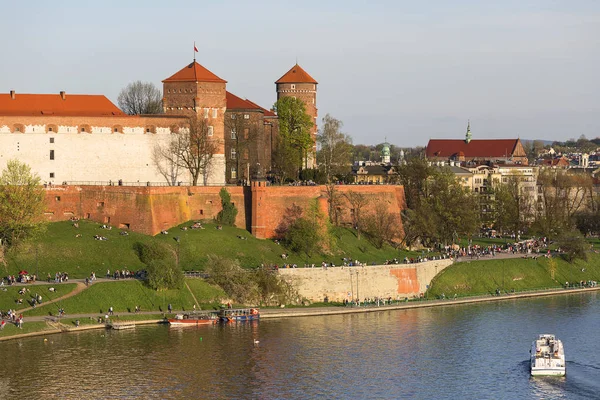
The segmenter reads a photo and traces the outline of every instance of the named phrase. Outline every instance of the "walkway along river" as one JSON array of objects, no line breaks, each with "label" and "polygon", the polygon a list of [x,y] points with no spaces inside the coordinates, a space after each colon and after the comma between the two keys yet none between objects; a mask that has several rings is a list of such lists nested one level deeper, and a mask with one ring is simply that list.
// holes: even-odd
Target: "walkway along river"
[{"label": "walkway along river", "polygon": [[[571,294],[585,292],[594,292],[600,290],[600,286],[591,288],[561,289],[528,292],[495,296],[483,296],[442,300],[424,300],[405,302],[394,302],[390,305],[383,306],[355,307],[305,307],[289,308],[261,309],[261,319],[320,316],[366,313],[385,311],[435,307],[475,303],[494,302],[524,298],[529,298]],[[20,335],[4,337],[0,337],[0,342],[24,337],[43,336],[58,333],[83,331],[93,329],[105,329],[105,324],[94,324],[77,327],[64,327]],[[56,317],[35,316],[26,318],[26,322],[45,321],[60,322],[60,318]],[[136,325],[155,324],[164,323],[164,319],[150,319],[146,321],[136,321]],[[68,315],[69,318],[96,318],[100,315],[96,313]],[[156,312],[141,312],[136,315],[156,315]],[[124,317],[129,314],[119,314]]]}]

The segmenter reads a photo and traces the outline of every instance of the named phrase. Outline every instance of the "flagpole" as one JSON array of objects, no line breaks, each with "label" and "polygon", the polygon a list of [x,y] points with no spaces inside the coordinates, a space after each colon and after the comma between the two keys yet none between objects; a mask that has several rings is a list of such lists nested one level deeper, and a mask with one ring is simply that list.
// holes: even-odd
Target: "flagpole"
[{"label": "flagpole", "polygon": [[196,60],[196,56],[195,58],[196,49],[195,42],[194,40],[193,55],[193,59],[194,63]]}]

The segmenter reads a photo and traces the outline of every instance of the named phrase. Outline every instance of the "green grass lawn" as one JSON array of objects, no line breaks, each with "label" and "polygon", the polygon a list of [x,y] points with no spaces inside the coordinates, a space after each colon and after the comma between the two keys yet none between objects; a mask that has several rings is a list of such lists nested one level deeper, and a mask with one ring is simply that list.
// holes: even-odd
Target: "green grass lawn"
[{"label": "green grass lawn", "polygon": [[494,294],[497,288],[504,292],[529,290],[562,287],[567,282],[575,282],[591,280],[600,281],[600,254],[591,253],[587,262],[579,260],[571,264],[558,257],[551,258],[556,262],[556,267],[553,280],[551,273],[549,259],[541,257],[536,260],[532,259],[515,259],[468,261],[457,263],[447,268],[437,275],[432,282],[428,293],[429,297],[439,297],[443,292],[448,298],[456,294],[460,296]]},{"label": "green grass lawn", "polygon": [[[185,230],[180,228],[192,226],[192,221],[170,229],[167,235],[160,234],[154,237],[133,232],[126,235],[120,235],[120,230],[114,228],[110,230],[102,229],[101,224],[82,220],[76,229],[70,221],[50,223],[44,235],[33,243],[22,244],[19,248],[12,249],[6,254],[7,266],[4,274],[15,274],[24,269],[32,274],[37,272],[39,279],[46,279],[47,273],[54,277],[55,272],[67,272],[71,278],[84,278],[94,271],[98,277],[104,276],[107,270],[126,269],[135,271],[144,268],[133,249],[135,243],[157,241],[166,243],[175,254],[179,254],[180,265],[185,270],[204,270],[210,254],[228,258],[238,259],[243,267],[253,267],[263,264],[273,264],[294,263],[301,267],[307,264],[319,264],[324,261],[340,265],[344,257],[369,263],[382,263],[387,259],[415,256],[421,252],[404,252],[387,245],[377,250],[365,237],[358,241],[353,231],[345,228],[335,228],[334,233],[336,245],[328,254],[315,254],[311,256],[291,252],[271,240],[256,239],[248,232],[242,229],[226,226],[221,230],[217,230],[215,224],[208,223],[204,224],[205,229]],[[100,235],[109,239],[105,241],[95,240],[93,235]],[[281,255],[286,252],[290,257],[283,261]]]},{"label": "green grass lawn", "polygon": [[[194,300],[189,290],[185,287],[179,290],[154,291],[139,280],[124,280],[126,281],[103,282],[95,283],[78,295],[53,304],[39,306],[35,309],[26,312],[27,316],[38,315],[57,315],[58,308],[63,308],[67,315],[72,314],[94,313],[103,314],[107,313],[108,308],[112,306],[115,313],[132,313],[135,309],[135,305],[140,306],[142,311],[166,311],[168,303],[172,305],[174,311],[189,310],[193,308]],[[215,299],[225,296],[221,289],[212,286],[200,279],[186,279],[190,289],[203,308],[213,308]]]},{"label": "green grass lawn", "polygon": [[[0,292],[0,310],[5,312],[9,309],[20,310],[32,306],[27,302],[30,300],[37,294],[42,295],[42,304],[48,301],[64,295],[74,290],[76,284],[71,284],[49,285],[8,286],[4,286]],[[17,292],[24,287],[30,291],[22,295]],[[16,299],[23,299],[23,304],[17,304]],[[52,292],[47,290],[51,287],[55,287],[56,291]]]},{"label": "green grass lawn", "polygon": [[[107,268],[111,270],[126,268],[133,270],[141,269],[143,265],[139,260],[133,249],[133,244],[138,241],[145,242],[153,239],[149,236],[132,232],[125,236],[120,235],[118,229],[114,228],[110,230],[100,228],[101,224],[83,220],[79,222],[79,228],[74,228],[72,222],[68,221],[49,223],[43,236],[33,242],[22,245],[18,248],[10,250],[6,256],[8,264],[8,273],[15,274],[24,269],[31,274],[37,273],[40,280],[45,280],[49,273],[53,279],[55,272],[67,272],[71,278],[82,278],[88,276],[93,270],[99,276],[105,276]],[[107,237],[108,241],[101,241],[93,239],[95,234]]]},{"label": "green grass lawn", "polygon": [[54,329],[44,321],[36,322],[27,322],[27,318],[24,318],[23,328],[19,329],[15,324],[7,322],[4,329],[0,330],[0,337],[4,337],[17,335]]}]

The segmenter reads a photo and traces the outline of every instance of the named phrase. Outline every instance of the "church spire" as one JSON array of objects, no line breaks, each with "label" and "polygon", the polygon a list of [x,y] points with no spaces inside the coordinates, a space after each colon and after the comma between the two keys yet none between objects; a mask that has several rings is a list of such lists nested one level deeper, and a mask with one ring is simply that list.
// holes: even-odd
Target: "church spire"
[{"label": "church spire", "polygon": [[466,134],[465,141],[468,145],[472,139],[472,135],[470,129],[470,120],[468,120],[468,124]]}]

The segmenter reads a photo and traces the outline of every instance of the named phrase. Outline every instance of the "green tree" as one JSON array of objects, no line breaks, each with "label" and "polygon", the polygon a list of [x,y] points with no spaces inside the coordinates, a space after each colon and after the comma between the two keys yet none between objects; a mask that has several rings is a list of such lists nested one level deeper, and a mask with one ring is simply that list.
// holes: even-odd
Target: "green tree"
[{"label": "green tree", "polygon": [[[476,232],[480,226],[479,211],[479,205],[477,197],[467,189],[463,187],[452,172],[446,168],[434,168],[425,170],[422,166],[421,172],[426,171],[431,173],[424,183],[419,179],[410,180],[417,186],[412,189],[413,196],[411,211],[402,213],[404,230],[410,236],[404,241],[413,243],[418,240],[423,244],[429,246],[441,243],[451,243],[457,235],[470,235]],[[422,176],[415,173],[416,177]]]},{"label": "green tree", "polygon": [[317,155],[318,164],[325,174],[327,182],[331,181],[333,177],[344,174],[350,168],[352,152],[352,139],[341,131],[343,125],[342,121],[338,120],[327,114],[322,120],[322,124],[317,137],[317,141],[319,148]]},{"label": "green tree", "polygon": [[220,286],[225,292],[229,296],[235,301],[242,303],[257,302],[260,297],[260,291],[257,284],[249,272],[241,268],[238,260],[233,260],[211,255],[207,256],[209,261],[206,270],[209,275],[207,282]]},{"label": "green tree", "polygon": [[136,242],[133,247],[140,260],[145,264],[147,273],[146,280],[147,284],[152,288],[156,290],[179,289],[183,286],[184,280],[183,272],[179,266],[178,257],[168,245],[160,242],[150,242],[148,243]]},{"label": "green tree", "polygon": [[45,194],[38,175],[33,173],[28,165],[16,160],[9,160],[6,167],[0,176],[0,247],[15,245],[22,240],[33,238],[44,230],[45,226],[43,215],[45,207]]},{"label": "green tree", "polygon": [[563,258],[569,262],[572,262],[577,259],[587,260],[587,254],[586,252],[589,247],[589,245],[581,233],[575,229],[564,231],[558,236],[556,243],[562,253]]},{"label": "green tree", "polygon": [[492,203],[495,212],[494,219],[494,228],[500,233],[511,232],[526,231],[529,226],[534,215],[533,209],[536,201],[537,200],[524,190],[519,183],[520,176],[509,176],[506,183],[500,183],[496,184],[493,190],[494,199]]},{"label": "green tree", "polygon": [[305,104],[302,100],[292,97],[281,97],[274,105],[274,109],[278,115],[279,127],[279,135],[274,152],[274,162],[276,175],[281,183],[288,179],[297,179],[303,166],[306,167],[308,159],[312,154],[313,140],[311,136],[310,130],[313,125],[312,119],[306,112]]},{"label": "green tree", "polygon": [[318,230],[319,227],[307,218],[305,217],[300,217],[289,228],[285,240],[286,247],[297,253],[303,252],[310,257],[311,256],[320,250],[320,241],[321,239]]},{"label": "green tree", "polygon": [[147,282],[150,287],[156,290],[181,289],[184,283],[184,278],[183,271],[172,260],[164,259],[155,259],[146,264],[147,278]]},{"label": "green tree", "polygon": [[416,209],[419,205],[421,201],[425,196],[427,191],[427,186],[429,178],[433,175],[434,169],[428,164],[427,160],[417,156],[418,157],[411,157],[403,164],[397,166],[397,169],[400,181],[404,188],[406,203],[407,207],[411,209]]},{"label": "green tree", "polygon": [[221,200],[222,210],[218,214],[216,218],[217,222],[225,225],[229,225],[234,226],[235,222],[238,211],[234,204],[231,202],[231,198],[229,193],[225,187],[222,187],[219,193]]},{"label": "green tree", "polygon": [[[316,200],[310,204],[307,210],[303,210],[302,214],[296,217],[289,225],[283,241],[287,248],[298,253],[303,252],[309,256],[309,257],[316,253],[321,252],[333,246],[332,239],[330,233],[328,219],[320,212]],[[296,210],[289,210],[293,212]]]}]

